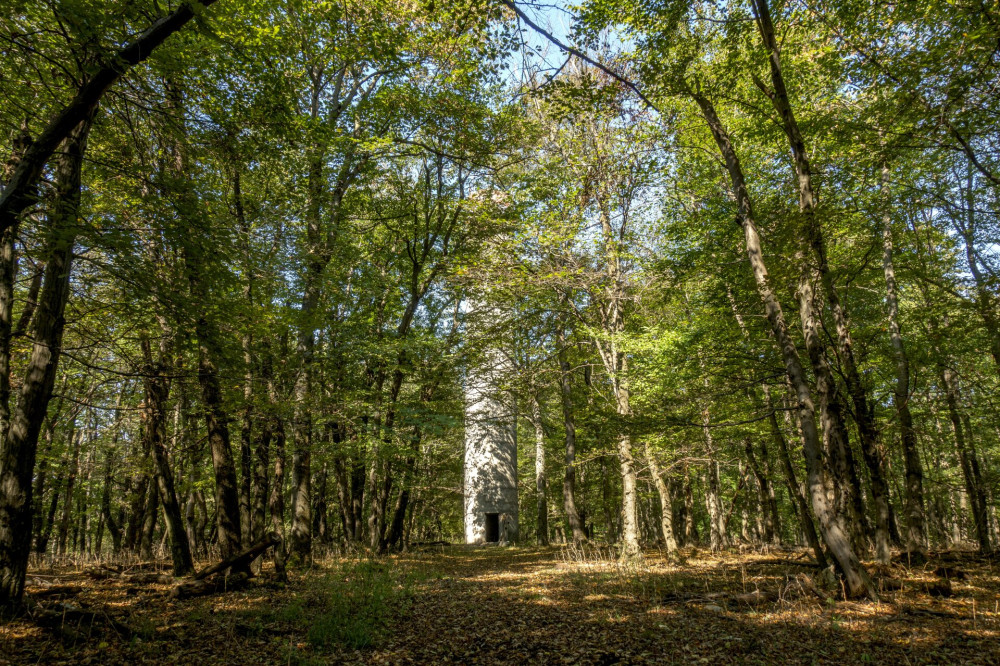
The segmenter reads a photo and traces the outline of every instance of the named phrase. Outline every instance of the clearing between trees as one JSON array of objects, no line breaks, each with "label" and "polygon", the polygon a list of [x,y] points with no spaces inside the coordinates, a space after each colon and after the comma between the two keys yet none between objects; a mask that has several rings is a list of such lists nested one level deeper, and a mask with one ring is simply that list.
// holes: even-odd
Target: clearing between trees
[{"label": "clearing between trees", "polygon": [[1000,571],[997,561],[960,551],[936,553],[926,565],[909,567],[902,563],[872,567],[881,587],[880,602],[845,600],[802,550],[715,553],[683,548],[681,565],[672,565],[657,551],[645,551],[642,562],[626,569],[609,549],[431,546],[384,558],[327,558],[309,570],[290,570],[288,584],[276,583],[270,565],[243,589],[180,600],[174,597],[168,562],[121,565],[121,575],[101,577],[99,567],[79,565],[31,570],[27,595],[41,608],[64,609],[67,620],[43,625],[23,618],[0,627],[0,663],[234,663],[372,663],[541,663],[602,664],[627,663],[939,663],[994,664],[1000,659]]}]

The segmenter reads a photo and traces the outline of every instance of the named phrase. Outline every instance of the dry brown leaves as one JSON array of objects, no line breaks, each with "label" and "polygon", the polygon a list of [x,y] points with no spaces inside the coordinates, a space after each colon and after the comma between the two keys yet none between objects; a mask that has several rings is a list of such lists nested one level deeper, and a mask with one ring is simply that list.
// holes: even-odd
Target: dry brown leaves
[{"label": "dry brown leaves", "polygon": [[[322,581],[333,575],[331,566],[293,573],[287,586],[267,583],[267,571],[244,590],[182,601],[170,599],[168,582],[141,583],[117,576],[96,580],[79,569],[33,571],[28,592],[49,610],[65,609],[62,625],[19,619],[0,626],[0,663],[140,664],[145,663],[255,664],[276,663],[464,664],[821,663],[1000,664],[1000,571],[997,563],[956,553],[912,569],[900,564],[877,569],[877,577],[888,582],[881,602],[843,601],[834,589],[816,595],[794,582],[816,574],[797,553],[713,554],[688,552],[683,565],[671,565],[654,551],[638,566],[622,569],[607,552],[570,553],[556,549],[448,547],[391,558],[392,566],[417,574],[412,601],[393,618],[393,628],[377,647],[361,650],[314,646],[307,640],[310,623],[324,604]],[[931,595],[943,576],[950,582],[951,597]],[[66,594],[44,591],[58,585]]]}]

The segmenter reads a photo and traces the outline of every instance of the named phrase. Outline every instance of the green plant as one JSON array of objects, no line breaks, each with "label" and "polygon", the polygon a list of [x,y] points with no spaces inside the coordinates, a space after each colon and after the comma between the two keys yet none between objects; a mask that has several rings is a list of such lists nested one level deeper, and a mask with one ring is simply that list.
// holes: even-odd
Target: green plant
[{"label": "green plant", "polygon": [[316,618],[310,627],[307,636],[309,643],[318,647],[326,647],[339,644],[358,649],[374,646],[384,635],[395,613],[404,608],[412,596],[413,577],[409,575],[398,576],[384,563],[371,560],[363,560],[355,563],[346,563],[340,570],[340,575],[331,580],[327,591],[326,610]]}]

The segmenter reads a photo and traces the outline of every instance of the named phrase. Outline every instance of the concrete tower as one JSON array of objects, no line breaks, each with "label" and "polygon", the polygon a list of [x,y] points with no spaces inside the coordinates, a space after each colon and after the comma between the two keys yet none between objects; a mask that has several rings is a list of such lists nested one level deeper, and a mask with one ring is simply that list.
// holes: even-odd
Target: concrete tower
[{"label": "concrete tower", "polygon": [[465,385],[465,445],[463,486],[465,534],[466,544],[516,541],[518,530],[517,449],[516,434],[516,406],[510,395],[499,388],[507,363],[499,352],[492,351],[487,354],[487,362],[481,366],[470,368]]}]

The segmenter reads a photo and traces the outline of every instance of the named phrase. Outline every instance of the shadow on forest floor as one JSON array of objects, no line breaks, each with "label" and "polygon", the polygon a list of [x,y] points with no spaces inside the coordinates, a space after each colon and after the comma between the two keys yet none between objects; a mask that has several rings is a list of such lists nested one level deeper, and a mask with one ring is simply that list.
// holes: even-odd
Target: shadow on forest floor
[{"label": "shadow on forest floor", "polygon": [[[920,567],[886,566],[877,572],[890,589],[879,603],[836,600],[836,591],[788,594],[798,574],[816,572],[798,552],[712,554],[686,551],[684,563],[674,566],[652,551],[637,567],[621,568],[607,549],[580,554],[557,548],[475,548],[438,547],[381,560],[333,559],[305,572],[293,572],[287,586],[268,582],[268,569],[245,590],[180,601],[169,598],[169,585],[90,580],[81,569],[63,568],[32,572],[30,594],[53,582],[79,589],[64,601],[70,607],[91,609],[110,622],[42,627],[23,619],[0,625],[0,664],[11,663],[435,663],[580,663],[760,663],[1000,663],[1000,569],[997,562],[956,554]],[[946,564],[951,596],[942,597],[939,575]]]}]

